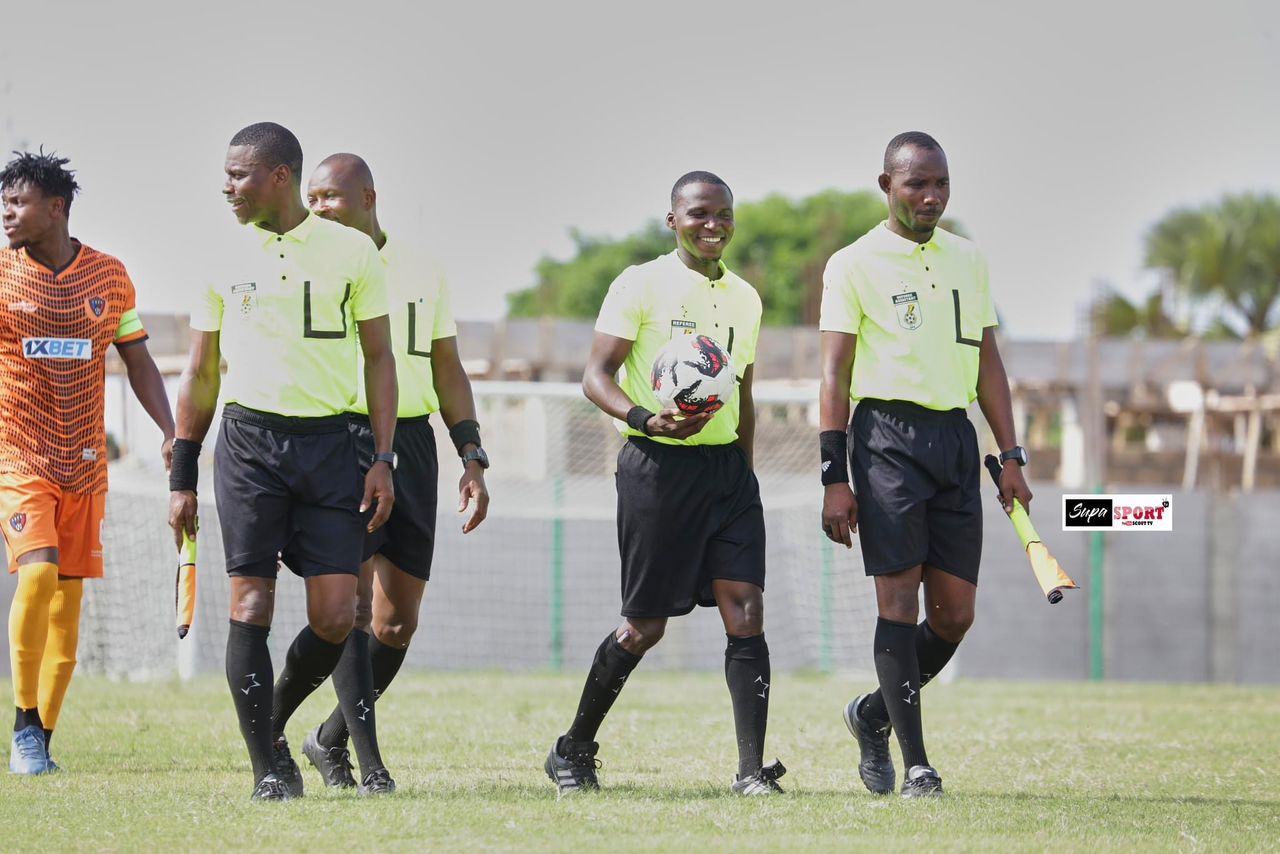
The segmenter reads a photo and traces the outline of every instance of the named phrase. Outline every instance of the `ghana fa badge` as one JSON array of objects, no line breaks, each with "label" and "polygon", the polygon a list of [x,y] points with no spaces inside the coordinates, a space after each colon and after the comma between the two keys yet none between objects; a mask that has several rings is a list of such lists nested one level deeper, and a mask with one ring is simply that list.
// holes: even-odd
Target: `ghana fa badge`
[{"label": "ghana fa badge", "polygon": [[256,308],[258,303],[256,293],[256,283],[252,282],[235,284],[231,288],[231,292],[233,299],[238,297],[240,311],[242,315],[247,316]]},{"label": "ghana fa badge", "polygon": [[917,293],[913,291],[908,291],[894,296],[893,300],[896,310],[900,326],[905,329],[914,331],[922,325],[923,321],[920,304]]}]

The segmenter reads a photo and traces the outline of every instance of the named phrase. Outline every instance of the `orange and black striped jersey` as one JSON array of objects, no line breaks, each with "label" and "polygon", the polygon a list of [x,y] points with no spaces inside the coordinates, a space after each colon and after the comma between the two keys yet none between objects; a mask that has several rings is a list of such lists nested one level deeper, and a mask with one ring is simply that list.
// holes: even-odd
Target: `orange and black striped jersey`
[{"label": "orange and black striped jersey", "polygon": [[26,250],[0,249],[0,469],[44,478],[73,493],[92,494],[106,492],[107,482],[104,412],[105,357],[108,345],[137,342],[147,337],[137,313],[135,290],[120,260],[79,243],[77,254],[66,268],[55,273],[29,257]]}]

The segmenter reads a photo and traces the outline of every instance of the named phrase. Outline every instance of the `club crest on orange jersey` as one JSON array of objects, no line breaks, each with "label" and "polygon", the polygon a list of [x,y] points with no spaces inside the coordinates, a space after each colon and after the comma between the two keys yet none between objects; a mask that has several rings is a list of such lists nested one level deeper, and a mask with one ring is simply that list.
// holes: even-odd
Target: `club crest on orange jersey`
[{"label": "club crest on orange jersey", "polygon": [[22,512],[12,514],[9,520],[10,527],[17,533],[23,532],[26,526],[27,520],[27,514]]},{"label": "club crest on orange jersey", "polygon": [[86,307],[92,318],[99,319],[103,316],[107,306],[106,300],[98,296],[87,298]]}]

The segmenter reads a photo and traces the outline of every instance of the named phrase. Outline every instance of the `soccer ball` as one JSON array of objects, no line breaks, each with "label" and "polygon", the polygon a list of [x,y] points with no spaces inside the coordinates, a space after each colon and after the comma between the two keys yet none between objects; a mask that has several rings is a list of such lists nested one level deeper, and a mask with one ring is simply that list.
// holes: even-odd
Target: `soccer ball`
[{"label": "soccer ball", "polygon": [[729,356],[719,343],[707,335],[685,335],[674,338],[665,345],[654,360],[651,376],[653,391],[664,408],[675,408],[683,415],[689,416],[701,413],[714,413],[728,401],[735,390],[736,376]]}]

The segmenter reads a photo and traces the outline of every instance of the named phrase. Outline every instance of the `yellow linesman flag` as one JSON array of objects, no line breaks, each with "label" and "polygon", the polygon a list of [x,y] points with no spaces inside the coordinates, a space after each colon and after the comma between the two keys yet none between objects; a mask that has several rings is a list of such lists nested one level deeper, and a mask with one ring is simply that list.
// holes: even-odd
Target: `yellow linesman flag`
[{"label": "yellow linesman flag", "polygon": [[[1064,590],[1078,588],[1041,540],[1025,509],[1018,500],[1014,499],[1013,508],[1008,515],[1030,562],[1035,577],[1050,604],[1055,604],[1062,600]],[[1002,468],[995,456],[989,455],[985,459],[985,464],[998,488]]]},{"label": "yellow linesman flag", "polygon": [[176,609],[176,628],[179,639],[186,637],[193,623],[196,601],[196,540],[184,531],[183,536],[184,540],[182,549],[180,553],[176,579],[175,601]]}]

